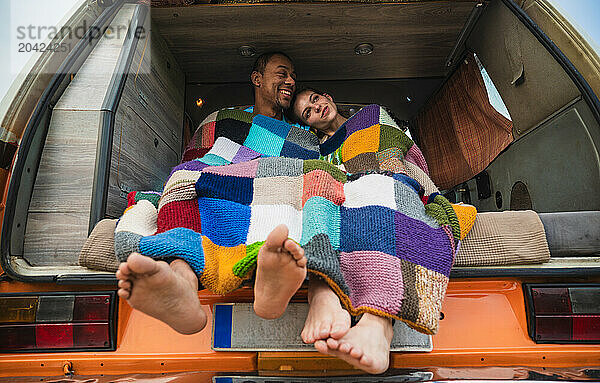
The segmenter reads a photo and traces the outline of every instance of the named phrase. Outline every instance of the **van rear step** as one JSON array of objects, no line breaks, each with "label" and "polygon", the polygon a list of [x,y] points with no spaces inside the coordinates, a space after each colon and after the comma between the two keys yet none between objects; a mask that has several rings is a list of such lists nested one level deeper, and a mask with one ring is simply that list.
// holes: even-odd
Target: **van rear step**
[{"label": "van rear step", "polygon": [[[274,320],[266,320],[256,316],[251,303],[223,303],[213,305],[213,323],[212,348],[216,351],[315,351],[313,346],[302,342],[300,336],[308,310],[308,303],[290,303],[282,317]],[[391,346],[391,351],[414,352],[429,352],[433,349],[431,336],[413,330],[401,321],[396,321],[394,328],[394,335]]]},{"label": "van rear step", "polygon": [[318,383],[353,382],[351,383],[360,382],[391,382],[398,383],[425,382],[433,380],[433,372],[426,372],[416,371],[400,375],[378,376],[344,376],[336,377],[332,376],[322,377],[287,377],[277,376],[273,377],[255,376],[223,376],[213,377],[213,383]]}]

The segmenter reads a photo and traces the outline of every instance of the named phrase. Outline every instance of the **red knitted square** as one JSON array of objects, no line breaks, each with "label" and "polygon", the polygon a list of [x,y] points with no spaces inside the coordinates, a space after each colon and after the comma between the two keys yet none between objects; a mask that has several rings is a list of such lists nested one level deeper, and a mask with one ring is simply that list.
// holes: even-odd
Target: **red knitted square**
[{"label": "red knitted square", "polygon": [[343,184],[333,178],[331,174],[323,170],[315,169],[304,175],[304,180],[302,200],[302,207],[310,197],[319,196],[326,198],[337,205],[343,204],[345,200]]},{"label": "red knitted square", "polygon": [[157,234],[178,227],[182,227],[190,229],[200,233],[201,231],[201,220],[199,212],[199,208],[197,199],[191,199],[193,200],[173,201],[163,206],[159,209],[157,223]]},{"label": "red knitted square", "polygon": [[187,149],[184,153],[182,163],[185,162],[191,161],[197,158],[201,158],[211,149],[209,148],[190,148],[192,149]]},{"label": "red knitted square", "polygon": [[214,143],[215,139],[215,129],[216,123],[217,122],[213,121],[202,126],[202,141],[201,143],[203,148],[207,148],[211,147]]}]

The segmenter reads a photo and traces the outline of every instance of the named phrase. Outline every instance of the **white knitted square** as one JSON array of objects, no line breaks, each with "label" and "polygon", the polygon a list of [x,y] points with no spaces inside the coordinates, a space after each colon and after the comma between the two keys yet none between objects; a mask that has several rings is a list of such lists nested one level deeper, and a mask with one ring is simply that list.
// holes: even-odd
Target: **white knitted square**
[{"label": "white knitted square", "polygon": [[240,144],[234,142],[227,138],[223,137],[218,137],[215,142],[211,149],[207,154],[212,154],[221,157],[230,162],[232,162],[234,158],[241,146]]},{"label": "white knitted square", "polygon": [[344,184],[345,201],[342,206],[350,208],[355,208],[373,205],[383,206],[396,210],[396,205],[394,187],[394,178],[378,174],[371,174],[360,177],[358,180]]},{"label": "white knitted square", "polygon": [[114,232],[129,232],[145,236],[153,235],[157,230],[157,210],[151,202],[147,200],[140,200],[134,205],[126,210],[125,212],[118,222]]},{"label": "white knitted square", "polygon": [[285,176],[277,176],[273,177],[255,178],[253,185],[253,200],[251,206],[260,205],[288,205],[292,206],[297,210],[302,210],[302,197],[304,176],[293,177]]},{"label": "white knitted square", "polygon": [[264,241],[269,233],[280,224],[284,224],[288,227],[289,233],[288,237],[300,243],[302,232],[302,213],[289,205],[257,205],[251,207],[251,213],[250,224],[246,244],[251,244],[255,242]]}]

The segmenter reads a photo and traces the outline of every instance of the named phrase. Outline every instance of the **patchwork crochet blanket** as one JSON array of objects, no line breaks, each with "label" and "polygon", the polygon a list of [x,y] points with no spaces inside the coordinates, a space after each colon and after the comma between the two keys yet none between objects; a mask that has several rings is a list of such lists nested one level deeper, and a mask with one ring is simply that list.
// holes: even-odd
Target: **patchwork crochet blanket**
[{"label": "patchwork crochet blanket", "polygon": [[225,294],[237,288],[244,280],[252,277],[259,250],[270,231],[282,222],[289,227],[289,236],[305,249],[309,272],[322,277],[336,293],[347,310],[354,315],[367,312],[404,321],[417,330],[430,334],[436,333],[442,303],[458,243],[467,233],[475,220],[475,208],[463,205],[453,205],[437,193],[426,195],[422,186],[405,172],[406,160],[416,164],[426,173],[427,168],[419,148],[397,126],[387,113],[377,105],[370,105],[357,112],[328,140],[320,145],[315,135],[285,122],[239,110],[225,109],[211,115],[202,125],[186,152],[202,156],[174,168],[161,194],[134,192],[129,195],[129,206],[117,224],[115,235],[115,253],[123,261],[133,250],[158,259],[182,258],[193,268],[203,286],[219,294]]}]

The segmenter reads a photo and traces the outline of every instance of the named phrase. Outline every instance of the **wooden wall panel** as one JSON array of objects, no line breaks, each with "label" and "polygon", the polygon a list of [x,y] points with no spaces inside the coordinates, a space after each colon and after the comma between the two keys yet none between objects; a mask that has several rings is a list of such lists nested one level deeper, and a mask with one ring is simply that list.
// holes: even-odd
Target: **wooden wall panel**
[{"label": "wooden wall panel", "polygon": [[[126,34],[120,36],[102,37],[63,94],[53,110],[47,138],[44,146],[28,212],[23,248],[25,260],[34,266],[67,265],[76,265],[80,250],[88,234],[90,208],[102,103],[111,79]],[[128,25],[131,19],[135,4],[124,5],[111,23],[115,31],[118,26]]]},{"label": "wooden wall panel", "polygon": [[[113,139],[113,147],[106,214],[111,217],[119,217],[126,207],[126,194],[130,191],[161,191],[172,167],[178,164],[181,159],[185,86],[184,75],[179,66],[167,47],[156,26],[151,26],[151,40],[146,44],[144,40],[138,43],[115,119],[115,129]],[[146,27],[151,25],[148,17]]]}]

